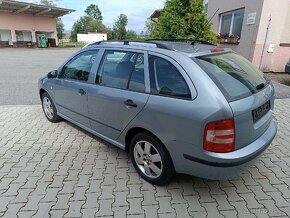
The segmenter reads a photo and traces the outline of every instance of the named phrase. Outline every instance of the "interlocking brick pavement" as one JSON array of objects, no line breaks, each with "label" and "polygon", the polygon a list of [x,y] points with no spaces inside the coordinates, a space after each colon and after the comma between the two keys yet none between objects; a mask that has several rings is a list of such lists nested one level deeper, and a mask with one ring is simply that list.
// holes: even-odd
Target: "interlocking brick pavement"
[{"label": "interlocking brick pavement", "polygon": [[142,180],[136,172],[125,152],[101,140],[65,121],[57,124],[50,123],[45,119],[40,106],[0,106],[0,216],[7,217],[148,217],[267,217],[290,217],[290,100],[276,100],[275,114],[279,124],[278,133],[272,144],[258,161],[246,171],[229,180],[221,181],[211,181],[178,174],[169,185],[161,187],[154,186]]}]

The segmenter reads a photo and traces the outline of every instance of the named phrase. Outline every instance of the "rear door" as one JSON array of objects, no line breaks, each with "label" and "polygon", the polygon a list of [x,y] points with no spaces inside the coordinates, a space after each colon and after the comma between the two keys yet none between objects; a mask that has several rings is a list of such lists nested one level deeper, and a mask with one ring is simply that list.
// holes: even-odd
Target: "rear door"
[{"label": "rear door", "polygon": [[227,53],[215,54],[199,57],[195,60],[208,74],[217,85],[228,101],[234,115],[236,136],[235,147],[237,149],[244,147],[257,139],[266,131],[269,126],[273,116],[274,100],[274,90],[270,80],[265,77],[262,72],[245,59],[234,53],[231,52]]},{"label": "rear door", "polygon": [[142,109],[145,105],[149,97],[147,84],[149,80],[148,71],[147,53],[142,51],[110,50],[105,50],[97,74],[95,84],[90,84],[88,88],[88,109],[91,126],[97,132],[112,139],[117,139],[121,132],[128,124]]},{"label": "rear door", "polygon": [[58,106],[58,110],[60,113],[77,122],[88,127],[89,127],[89,121],[87,117],[88,110],[87,109],[87,102],[88,80],[91,70],[93,64],[95,60],[99,50],[89,50],[81,53],[77,55],[65,64],[62,69],[58,77],[55,81],[53,89],[55,102]]}]

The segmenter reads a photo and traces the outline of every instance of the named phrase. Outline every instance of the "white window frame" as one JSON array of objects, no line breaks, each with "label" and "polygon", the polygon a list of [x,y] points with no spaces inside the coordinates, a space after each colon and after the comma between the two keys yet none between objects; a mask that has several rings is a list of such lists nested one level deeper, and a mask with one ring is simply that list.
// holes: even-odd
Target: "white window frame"
[{"label": "white window frame", "polygon": [[230,32],[228,33],[229,35],[232,34],[233,25],[234,21],[235,13],[239,12],[240,11],[244,11],[244,9],[239,9],[229,12],[220,14],[219,30],[219,34],[221,32],[222,20],[223,16],[229,15],[230,14],[232,15],[231,19]]}]

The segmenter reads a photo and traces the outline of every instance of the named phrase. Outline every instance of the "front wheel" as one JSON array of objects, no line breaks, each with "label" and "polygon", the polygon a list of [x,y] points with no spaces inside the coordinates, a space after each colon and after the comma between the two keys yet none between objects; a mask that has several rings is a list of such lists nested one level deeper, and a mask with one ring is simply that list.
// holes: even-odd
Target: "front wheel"
[{"label": "front wheel", "polygon": [[51,122],[56,123],[62,120],[61,119],[57,114],[57,111],[55,106],[51,98],[48,94],[49,93],[43,93],[41,97],[42,103],[42,105],[43,111],[47,119]]},{"label": "front wheel", "polygon": [[131,139],[130,148],[130,154],[132,162],[135,168],[142,178],[151,183],[157,185],[162,185],[167,183],[173,176],[175,172],[171,159],[168,153],[160,142],[154,137],[149,134],[145,133],[139,133]]}]

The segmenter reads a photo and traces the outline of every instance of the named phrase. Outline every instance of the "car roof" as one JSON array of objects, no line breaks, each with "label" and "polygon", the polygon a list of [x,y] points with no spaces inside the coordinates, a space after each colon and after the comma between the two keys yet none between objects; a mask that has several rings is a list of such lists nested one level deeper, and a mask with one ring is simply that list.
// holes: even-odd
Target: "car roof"
[{"label": "car roof", "polygon": [[122,48],[142,50],[157,52],[166,54],[171,53],[180,53],[189,57],[194,57],[212,54],[213,52],[218,53],[222,53],[232,51],[231,49],[225,48],[219,48],[215,45],[211,43],[204,41],[199,40],[191,41],[187,39],[153,39],[144,41],[138,40],[129,40],[109,41],[111,40],[106,41],[102,41],[89,44],[86,49],[99,47],[106,48]]}]

